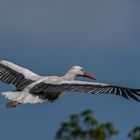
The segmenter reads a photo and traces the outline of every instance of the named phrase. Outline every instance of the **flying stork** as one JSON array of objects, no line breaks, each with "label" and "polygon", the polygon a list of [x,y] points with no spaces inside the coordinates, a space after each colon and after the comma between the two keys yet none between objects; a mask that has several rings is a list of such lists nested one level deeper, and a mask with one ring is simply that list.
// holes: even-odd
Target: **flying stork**
[{"label": "flying stork", "polygon": [[112,84],[94,82],[80,81],[74,79],[79,76],[86,77],[91,79],[96,80],[95,78],[88,73],[86,73],[82,67],[78,66],[74,66],[63,76],[41,76],[25,68],[19,66],[11,62],[4,60],[0,60],[0,80],[8,84],[12,84],[16,87],[16,91],[4,92],[1,94],[3,95],[11,101],[5,105],[7,106],[5,107],[10,108],[15,107],[21,104],[25,104],[30,103],[30,104],[43,103],[44,101],[48,101],[52,102],[56,100],[60,97],[66,92],[73,92],[97,94],[101,93],[106,94],[112,94],[119,95],[127,99],[130,97],[137,101],[140,101],[138,97],[139,95],[140,97],[140,89],[134,89],[111,85]]}]

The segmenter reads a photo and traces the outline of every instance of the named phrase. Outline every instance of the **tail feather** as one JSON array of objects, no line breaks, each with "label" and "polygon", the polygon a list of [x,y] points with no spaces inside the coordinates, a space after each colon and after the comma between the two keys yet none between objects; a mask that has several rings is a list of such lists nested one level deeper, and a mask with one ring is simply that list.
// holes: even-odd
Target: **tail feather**
[{"label": "tail feather", "polygon": [[22,94],[19,92],[3,92],[2,95],[6,98],[12,101],[18,101],[22,99]]},{"label": "tail feather", "polygon": [[18,101],[20,103],[25,104],[29,103],[32,104],[41,103],[45,101],[40,98],[38,97],[40,96],[33,96],[33,95],[23,91],[19,91],[21,92],[3,92],[2,95],[6,97],[4,98],[6,98],[12,101]]}]

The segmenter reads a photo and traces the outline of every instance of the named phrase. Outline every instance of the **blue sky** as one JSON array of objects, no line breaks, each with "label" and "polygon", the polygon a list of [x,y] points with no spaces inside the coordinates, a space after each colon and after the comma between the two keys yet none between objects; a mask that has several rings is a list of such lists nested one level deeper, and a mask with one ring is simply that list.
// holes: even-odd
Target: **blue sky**
[{"label": "blue sky", "polygon": [[[1,0],[0,5],[0,58],[12,61],[20,65],[28,68],[41,75],[63,75],[72,65],[79,65],[84,67],[87,71],[95,76],[98,82],[105,82],[127,87],[140,88],[140,81],[139,76],[140,66],[139,62],[140,58],[140,2],[137,0],[85,0],[72,0],[68,1],[64,0],[33,0],[11,0]],[[69,115],[73,113],[78,113],[83,110],[88,108],[93,110],[101,122],[105,122],[112,121],[116,127],[120,130],[120,135],[114,138],[113,140],[127,140],[126,136],[127,132],[135,126],[140,124],[140,112],[139,110],[140,104],[132,100],[128,101],[120,97],[109,95],[92,95],[73,93],[68,93],[68,94],[53,104],[47,103],[35,105],[26,105],[10,110],[5,109],[5,105],[8,101],[1,96],[0,101],[0,116],[1,114],[0,124],[1,138],[6,140],[11,138],[17,140],[31,139],[38,140],[53,140],[56,129],[59,127],[61,122],[67,120]],[[0,82],[0,92],[12,90],[14,86],[8,86]]]}]

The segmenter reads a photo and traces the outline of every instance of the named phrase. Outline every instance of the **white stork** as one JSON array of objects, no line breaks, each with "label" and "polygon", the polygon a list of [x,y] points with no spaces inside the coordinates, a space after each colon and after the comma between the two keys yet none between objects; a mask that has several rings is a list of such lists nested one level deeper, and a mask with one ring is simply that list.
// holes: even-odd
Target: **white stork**
[{"label": "white stork", "polygon": [[73,66],[65,75],[60,77],[58,76],[42,76],[38,75],[27,69],[19,66],[11,62],[3,60],[0,60],[0,80],[8,84],[13,84],[16,88],[16,90],[11,92],[5,92],[1,94],[3,95],[11,101],[5,105],[8,108],[16,107],[20,104],[24,104],[31,103],[29,104],[43,103],[43,102],[48,100],[48,101],[52,102],[56,100],[66,92],[73,92],[90,93],[94,94],[98,93],[111,94],[119,95],[127,99],[130,97],[137,101],[140,101],[138,97],[136,96],[140,96],[140,89],[135,89],[116,86],[111,85],[111,84],[92,82],[81,81],[77,81],[74,79],[78,76],[86,77],[95,80],[97,80],[89,74],[85,72],[83,68],[79,66]]}]

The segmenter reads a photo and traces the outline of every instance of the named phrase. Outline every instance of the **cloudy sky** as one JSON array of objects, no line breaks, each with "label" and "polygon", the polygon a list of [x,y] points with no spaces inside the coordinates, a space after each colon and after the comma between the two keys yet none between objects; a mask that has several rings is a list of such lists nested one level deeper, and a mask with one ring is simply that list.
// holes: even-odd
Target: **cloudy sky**
[{"label": "cloudy sky", "polygon": [[[37,73],[44,75],[62,75],[70,68],[74,65],[79,65],[85,68],[90,73],[96,77],[98,82],[105,82],[127,87],[140,88],[140,81],[139,76],[140,66],[139,62],[140,58],[140,0],[91,0],[39,0],[0,0],[0,58],[15,62],[20,65],[31,69]],[[104,95],[86,95],[74,93],[68,93],[68,94],[53,104],[47,103],[36,105],[26,105],[10,110],[5,109],[5,105],[8,101],[1,96],[0,101],[0,124],[1,138],[6,140],[7,139],[23,140],[27,139],[40,140],[54,140],[54,135],[61,122],[67,120],[69,115],[73,113],[78,113],[83,110],[88,108],[93,110],[101,122],[112,121],[117,128],[121,131],[120,136],[114,137],[114,140],[122,139],[127,140],[125,135],[135,126],[140,124],[140,110],[139,112],[140,104],[132,100],[128,101],[120,97]],[[6,91],[14,89],[14,87],[0,83],[0,92]]]}]

